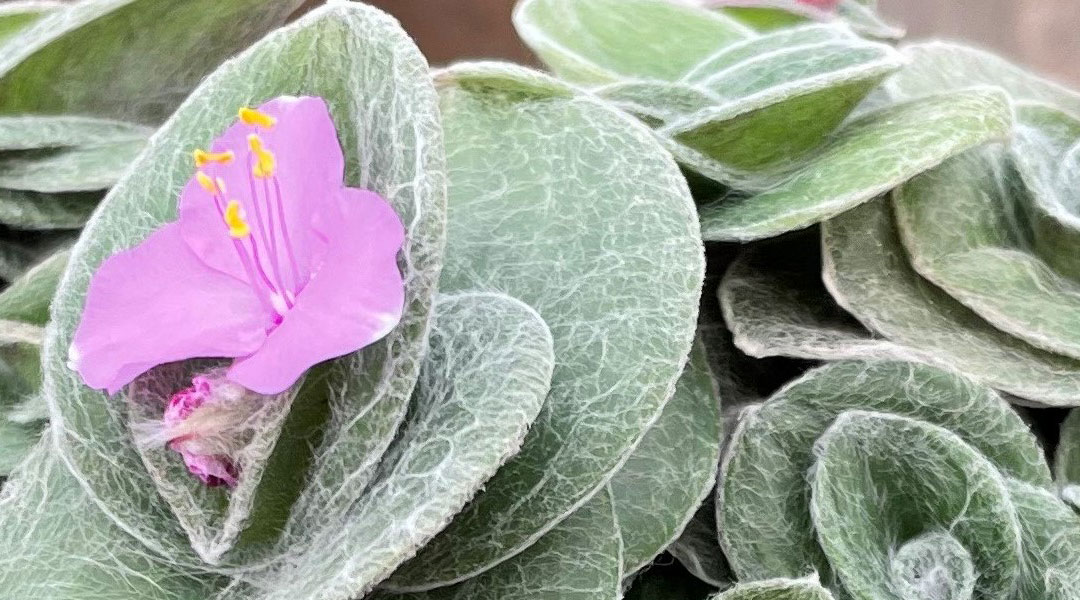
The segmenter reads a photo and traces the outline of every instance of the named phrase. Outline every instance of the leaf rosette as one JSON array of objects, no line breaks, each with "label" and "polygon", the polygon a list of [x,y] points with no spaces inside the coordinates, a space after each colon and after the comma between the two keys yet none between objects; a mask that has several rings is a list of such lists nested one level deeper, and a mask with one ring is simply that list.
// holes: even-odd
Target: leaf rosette
[{"label": "leaf rosette", "polygon": [[959,375],[916,363],[839,361],[811,371],[747,413],[725,453],[717,499],[717,517],[722,546],[737,577],[748,580],[819,575],[838,597],[915,599],[920,598],[1070,598],[1060,585],[1076,572],[1080,519],[1051,492],[1050,473],[1037,440],[998,393]]},{"label": "leaf rosette", "polygon": [[[0,498],[0,538],[11,551],[0,564],[1,587],[20,598],[206,598],[229,599],[401,597],[507,598],[580,588],[580,598],[619,597],[624,576],[648,563],[679,535],[712,487],[720,441],[719,402],[700,348],[691,355],[704,263],[696,210],[678,167],[646,127],[598,99],[537,72],[502,64],[462,65],[434,74],[396,22],[375,9],[351,2],[330,2],[258,42],[210,74],[150,139],[93,215],[76,247],[7,292],[25,301],[34,285],[58,286],[43,347],[43,397],[51,422],[43,439],[13,473]],[[68,354],[94,274],[103,260],[143,243],[154,230],[175,218],[179,193],[192,178],[191,153],[235,121],[237,109],[285,96],[320,97],[329,109],[345,159],[345,182],[384,197],[406,228],[398,262],[406,286],[402,321],[380,342],[313,368],[301,382],[280,394],[234,396],[247,415],[229,448],[235,463],[226,486],[211,487],[187,473],[178,453],[143,435],[149,425],[169,419],[166,403],[198,373],[221,378],[220,362],[190,361],[159,366],[114,397],[89,389],[69,365]],[[669,491],[664,497],[644,498],[634,492],[643,480]],[[242,212],[226,215],[230,233],[249,234]],[[53,527],[70,510],[84,515],[72,526]],[[12,310],[38,315],[43,308],[12,300]]]}]

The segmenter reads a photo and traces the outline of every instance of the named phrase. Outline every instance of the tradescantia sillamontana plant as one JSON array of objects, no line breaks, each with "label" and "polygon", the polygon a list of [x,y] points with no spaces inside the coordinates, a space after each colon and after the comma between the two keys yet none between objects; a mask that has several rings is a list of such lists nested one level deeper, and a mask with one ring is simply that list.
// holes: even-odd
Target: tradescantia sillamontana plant
[{"label": "tradescantia sillamontana plant", "polygon": [[[19,598],[354,598],[364,596],[504,597],[579,589],[582,597],[617,597],[626,574],[648,563],[671,542],[711,488],[719,449],[719,404],[701,351],[690,357],[704,265],[696,214],[680,171],[644,126],[589,95],[536,72],[500,64],[463,65],[434,74],[394,20],[359,3],[333,2],[270,34],[209,75],[152,137],[100,206],[71,252],[52,305],[43,354],[43,395],[51,422],[43,440],[15,470],[0,499],[0,534],[6,549],[0,587]],[[192,176],[191,152],[235,118],[236,109],[285,95],[321,97],[329,107],[345,157],[347,183],[379,192],[398,214],[407,232],[399,262],[407,292],[401,321],[383,342],[314,369],[296,388],[268,398],[243,431],[239,477],[232,489],[208,488],[185,472],[177,457],[133,443],[146,400],[164,401],[193,365],[164,365],[112,398],[89,388],[69,366],[71,340],[81,316],[88,284],[104,258],[136,245],[162,223],[174,219],[179,187]],[[646,498],[635,492],[646,483],[670,493]]]},{"label": "tradescantia sillamontana plant", "polygon": [[[1070,174],[1080,97],[981,52],[945,44],[893,45],[900,32],[876,16],[872,1],[521,0],[514,24],[555,76],[504,63],[465,63],[433,71],[394,20],[361,3],[333,0],[256,41],[297,9],[300,2],[201,2],[195,11],[157,0],[85,0],[72,6],[19,2],[0,12],[0,50],[0,94],[0,187],[46,211],[74,191],[112,189],[98,207],[92,192],[69,221],[1,222],[21,229],[83,229],[75,245],[25,272],[25,258],[0,296],[0,459],[10,476],[0,496],[0,589],[15,599],[494,599],[1019,600],[1080,598],[1080,430],[1076,416],[1017,406],[1079,406],[1073,353]],[[144,244],[183,212],[187,186],[225,195],[225,185],[195,168],[235,158],[215,151],[191,157],[240,120],[267,127],[279,113],[243,111],[298,100],[324,103],[344,157],[344,186],[374,193],[394,211],[404,231],[397,264],[405,292],[399,321],[375,344],[316,366],[288,390],[266,387],[228,432],[229,468],[193,478],[191,457],[145,433],[195,375],[222,374],[223,364],[196,360],[157,365],[112,397],[88,387],[79,324],[94,313],[94,283],[112,259]],[[238,206],[222,212],[230,235],[242,241],[263,220]],[[23,258],[75,237],[16,237]],[[128,65],[109,90],[93,85],[109,62]]]}]

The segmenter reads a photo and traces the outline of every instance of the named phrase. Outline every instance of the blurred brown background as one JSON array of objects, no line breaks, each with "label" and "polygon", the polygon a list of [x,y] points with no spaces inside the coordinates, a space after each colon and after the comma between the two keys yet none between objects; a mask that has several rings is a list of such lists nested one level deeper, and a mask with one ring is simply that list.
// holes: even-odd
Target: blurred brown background
[{"label": "blurred brown background", "polygon": [[[1080,87],[1080,0],[880,0],[882,12],[894,21],[907,27],[910,38],[939,37],[965,40],[995,50],[1064,82]],[[516,38],[510,23],[510,12],[515,0],[367,0],[398,17],[415,38],[431,62],[437,65],[464,58],[502,58],[522,62],[531,60],[527,51]]]}]

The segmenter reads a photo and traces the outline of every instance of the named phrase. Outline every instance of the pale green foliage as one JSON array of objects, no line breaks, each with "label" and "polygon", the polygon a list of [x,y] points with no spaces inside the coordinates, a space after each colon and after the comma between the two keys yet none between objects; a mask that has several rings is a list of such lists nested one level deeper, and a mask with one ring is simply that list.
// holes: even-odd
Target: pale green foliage
[{"label": "pale green foliage", "polygon": [[714,600],[833,600],[833,596],[814,579],[771,579],[740,584],[714,598]]},{"label": "pale green foliage", "polygon": [[647,565],[677,538],[715,484],[715,468],[719,459],[722,422],[715,384],[710,373],[703,345],[698,342],[691,354],[690,362],[676,386],[674,393],[657,422],[653,424],[627,462],[611,481],[610,488],[623,540],[623,569],[627,576]]},{"label": "pale green foliage", "polygon": [[194,86],[223,60],[251,44],[269,30],[277,26],[302,4],[301,0],[195,0],[179,3],[172,0],[90,0],[52,11],[4,41],[5,52],[0,53],[0,114],[36,113],[89,115],[151,123],[160,122],[176,108]]},{"label": "pale green foliage", "polygon": [[588,503],[545,535],[541,540],[522,553],[476,577],[459,584],[426,592],[396,594],[392,593],[376,594],[374,600],[529,600],[537,598],[557,598],[561,600],[619,600],[621,588],[621,575],[619,528],[614,515],[609,492],[601,491]]},{"label": "pale green foliage", "polygon": [[759,194],[719,199],[701,208],[703,236],[706,240],[743,241],[770,237],[833,217],[894,188],[906,180],[964,151],[989,141],[1003,139],[1010,130],[1012,117],[1007,98],[997,90],[988,89],[940,95],[886,108],[863,116],[840,131],[833,140],[782,182]]},{"label": "pale green foliage", "polygon": [[520,454],[498,473],[463,513],[387,584],[397,590],[417,591],[460,581],[520,553],[585,502],[615,474],[664,407],[690,351],[703,273],[703,254],[694,208],[681,174],[644,127],[602,103],[532,71],[512,66],[463,64],[438,74],[451,175],[447,250],[442,289],[492,289],[511,294],[537,309],[552,329],[557,361],[550,395]]},{"label": "pale green foliage", "polygon": [[[785,388],[742,420],[724,456],[717,502],[719,528],[725,553],[739,578],[800,577],[814,571],[827,575],[831,561],[821,554],[811,526],[805,474],[815,463],[812,451],[815,442],[840,414],[861,410],[898,415],[945,427],[978,449],[1005,474],[1040,485],[1049,485],[1050,475],[1038,445],[1021,420],[995,392],[949,372],[912,363],[892,362],[837,362],[812,372]],[[902,452],[883,455],[885,461],[899,460]]]}]

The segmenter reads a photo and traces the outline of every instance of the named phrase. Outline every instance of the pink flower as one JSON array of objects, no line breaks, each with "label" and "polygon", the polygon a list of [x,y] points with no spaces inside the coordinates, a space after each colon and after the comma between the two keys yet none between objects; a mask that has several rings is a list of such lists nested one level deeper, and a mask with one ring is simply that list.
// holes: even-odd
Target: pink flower
[{"label": "pink flower", "polygon": [[[71,365],[89,386],[114,393],[156,365],[193,358],[233,358],[227,379],[259,394],[272,395],[288,389],[314,364],[356,351],[386,336],[401,319],[405,289],[396,258],[404,239],[403,225],[391,207],[374,192],[343,186],[344,158],[326,104],[319,97],[280,97],[254,110],[241,108],[240,119],[213,142],[208,151],[195,150],[196,172],[180,194],[178,221],[164,225],[139,245],[108,258],[91,279],[82,319],[70,350]],[[193,405],[199,395],[197,388],[176,402],[180,407]],[[220,468],[203,465],[205,475],[227,481]]]}]

